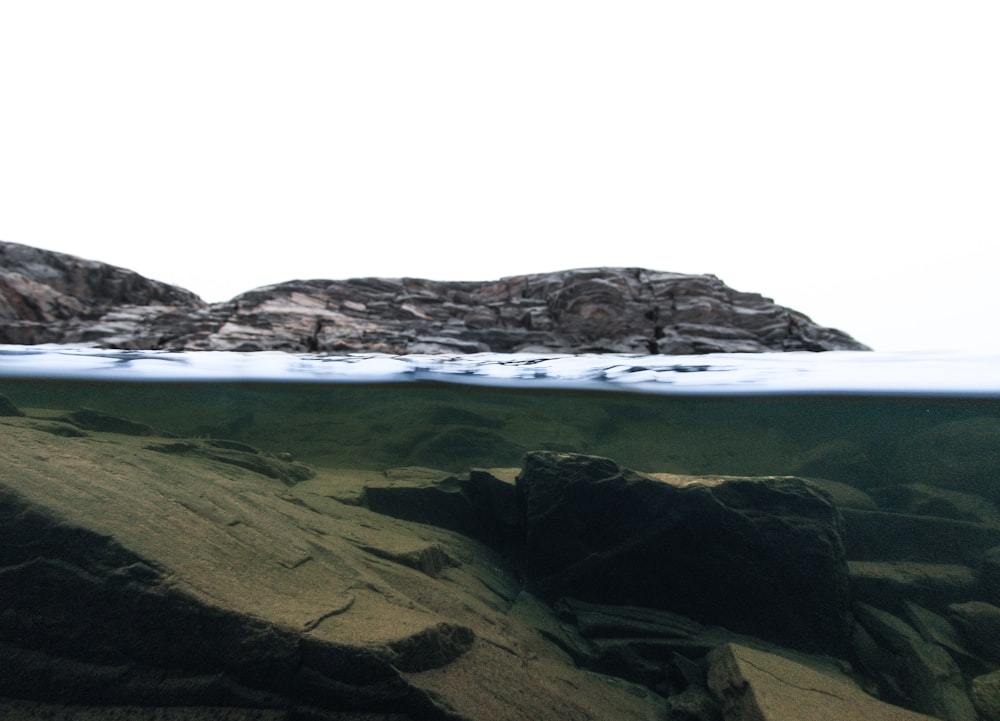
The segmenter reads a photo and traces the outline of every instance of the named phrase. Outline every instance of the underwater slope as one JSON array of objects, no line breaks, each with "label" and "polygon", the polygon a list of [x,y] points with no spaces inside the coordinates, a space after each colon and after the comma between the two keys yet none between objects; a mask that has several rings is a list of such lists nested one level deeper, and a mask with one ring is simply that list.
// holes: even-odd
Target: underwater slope
[{"label": "underwater slope", "polygon": [[602,457],[547,451],[528,452],[520,468],[475,468],[459,474],[418,467],[359,470],[299,464],[287,454],[216,437],[179,438],[134,421],[94,411],[22,408],[0,397],[0,700],[3,718],[118,718],[360,721],[364,719],[688,719],[695,721],[841,719],[852,710],[867,719],[990,719],[1000,648],[995,642],[999,525],[992,516],[952,518],[974,498],[953,490],[934,500],[923,486],[869,494],[841,483],[787,476],[694,476],[636,473]]}]

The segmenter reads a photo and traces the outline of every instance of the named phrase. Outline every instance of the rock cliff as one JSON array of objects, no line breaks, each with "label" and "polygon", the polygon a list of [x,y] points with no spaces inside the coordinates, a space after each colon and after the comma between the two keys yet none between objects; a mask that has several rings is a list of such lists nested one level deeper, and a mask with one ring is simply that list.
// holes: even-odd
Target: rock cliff
[{"label": "rock cliff", "polygon": [[687,354],[717,352],[868,350],[842,331],[819,326],[801,313],[778,305],[758,294],[735,291],[713,275],[688,275],[635,268],[593,268],[509,277],[493,281],[436,281],[408,278],[366,278],[343,280],[296,280],[247,291],[228,302],[209,304],[188,291],[144,278],[129,270],[18,244],[0,242],[0,343],[30,344],[57,343],[135,349],[321,352],[452,353],[490,352]]}]

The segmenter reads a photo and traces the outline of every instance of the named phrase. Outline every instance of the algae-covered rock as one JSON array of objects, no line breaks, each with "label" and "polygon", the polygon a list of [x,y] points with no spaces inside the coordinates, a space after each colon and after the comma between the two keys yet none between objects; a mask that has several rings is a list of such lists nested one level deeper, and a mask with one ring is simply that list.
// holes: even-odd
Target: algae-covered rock
[{"label": "algae-covered rock", "polygon": [[25,414],[6,396],[0,393],[0,416],[22,416]]},{"label": "algae-covered rock", "polygon": [[1000,721],[1000,669],[974,678],[971,684],[971,692],[973,700],[977,709],[987,721]]},{"label": "algae-covered rock", "polygon": [[[29,712],[70,719],[83,706],[107,718],[198,720],[305,719],[324,721],[356,719],[432,720],[520,719],[596,721],[608,717],[637,721],[663,716],[664,700],[653,691],[577,668],[562,650],[510,611],[521,588],[510,561],[483,544],[444,529],[390,518],[351,502],[370,476],[339,486],[344,477],[318,469],[311,480],[294,484],[275,470],[295,462],[239,442],[129,434],[130,427],[111,424],[76,438],[45,432],[31,415],[0,421],[0,718]],[[534,607],[557,623],[551,610],[539,603]]]},{"label": "algae-covered rock", "polygon": [[[902,701],[919,711],[950,721],[976,721],[976,712],[967,693],[964,680],[958,665],[944,647],[925,640],[916,629],[895,615],[863,603],[855,605],[855,613],[859,621],[875,640],[887,652],[880,655],[878,664],[868,669],[888,688],[899,689],[904,695]],[[873,657],[867,656],[870,664]]]},{"label": "algae-covered rock", "polygon": [[847,719],[863,719],[867,721],[933,721],[932,717],[887,704],[868,695],[848,676],[815,660],[796,659],[737,644],[728,644],[711,653],[708,683],[724,712],[726,721],[843,721]]},{"label": "algae-covered rock", "polygon": [[983,653],[988,658],[1000,663],[1000,608],[992,604],[980,601],[969,601],[962,603],[952,604],[948,607],[950,618],[962,632],[969,643]]}]

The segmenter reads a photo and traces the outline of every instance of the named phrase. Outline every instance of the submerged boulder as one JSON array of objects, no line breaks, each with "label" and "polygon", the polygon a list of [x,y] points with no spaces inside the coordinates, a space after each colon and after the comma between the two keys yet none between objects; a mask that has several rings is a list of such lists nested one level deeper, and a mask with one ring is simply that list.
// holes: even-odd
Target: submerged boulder
[{"label": "submerged boulder", "polygon": [[796,648],[837,652],[845,648],[850,634],[848,569],[842,539],[843,521],[828,495],[801,479],[789,477],[699,479],[651,477],[621,467],[607,458],[537,451],[527,455],[516,485],[525,516],[524,573],[529,587],[548,599],[566,596],[607,604],[627,604],[663,609],[742,632],[755,634]]},{"label": "submerged boulder", "polygon": [[723,709],[726,721],[842,721],[846,719],[865,719],[869,721],[933,721],[933,717],[910,711],[884,703],[866,694],[851,678],[835,668],[825,666],[813,659],[796,659],[733,643],[720,647],[709,656],[708,683]]}]

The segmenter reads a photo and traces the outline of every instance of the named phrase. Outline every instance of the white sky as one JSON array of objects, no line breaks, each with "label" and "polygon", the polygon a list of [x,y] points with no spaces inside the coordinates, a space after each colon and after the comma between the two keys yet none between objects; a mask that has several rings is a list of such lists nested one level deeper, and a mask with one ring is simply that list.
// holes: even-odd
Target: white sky
[{"label": "white sky", "polygon": [[1000,349],[996,256],[1000,227],[1000,3],[951,1],[721,2],[378,1],[0,0],[0,238],[114,263],[220,301],[253,287],[293,279],[375,275],[477,280],[523,273],[603,265],[715,274],[734,288],[761,293],[882,350]]}]

